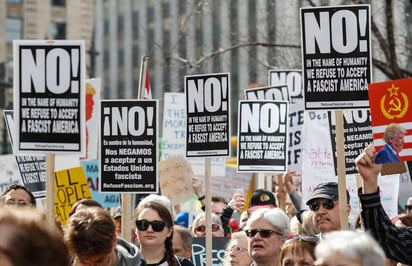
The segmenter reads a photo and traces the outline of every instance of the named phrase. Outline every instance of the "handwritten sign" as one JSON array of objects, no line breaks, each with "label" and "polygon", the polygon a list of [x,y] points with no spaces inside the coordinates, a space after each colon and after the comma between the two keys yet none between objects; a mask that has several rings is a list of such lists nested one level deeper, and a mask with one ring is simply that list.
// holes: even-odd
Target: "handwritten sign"
[{"label": "handwritten sign", "polygon": [[78,167],[74,168],[68,169],[55,172],[55,212],[58,216],[62,225],[65,225],[69,217],[69,213],[72,205],[76,202],[81,199],[87,198],[91,198],[91,194],[88,186],[85,174],[82,167]]}]

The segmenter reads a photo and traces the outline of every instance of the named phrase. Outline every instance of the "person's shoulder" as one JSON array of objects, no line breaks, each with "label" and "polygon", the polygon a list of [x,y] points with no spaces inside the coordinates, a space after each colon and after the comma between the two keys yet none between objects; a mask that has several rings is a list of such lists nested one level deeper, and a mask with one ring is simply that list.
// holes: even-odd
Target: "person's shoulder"
[{"label": "person's shoulder", "polygon": [[177,256],[175,257],[177,258],[180,265],[183,266],[194,266],[194,264],[190,261],[188,259]]}]

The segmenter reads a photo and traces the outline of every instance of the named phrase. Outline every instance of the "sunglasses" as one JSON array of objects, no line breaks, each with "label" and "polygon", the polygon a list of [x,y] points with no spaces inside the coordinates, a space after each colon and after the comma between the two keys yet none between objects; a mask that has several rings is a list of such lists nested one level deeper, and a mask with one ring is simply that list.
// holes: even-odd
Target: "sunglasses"
[{"label": "sunglasses", "polygon": [[295,235],[295,236],[287,240],[286,240],[285,244],[293,242],[297,240],[303,241],[315,244],[319,241],[319,237],[315,235],[302,235],[304,236],[299,235]]},{"label": "sunglasses", "polygon": [[150,224],[154,232],[161,232],[166,227],[164,226],[168,227],[172,226],[167,222],[163,221],[155,221],[141,220],[137,220],[136,223],[137,228],[141,231],[146,231],[148,228]]},{"label": "sunglasses", "polygon": [[[308,205],[310,210],[315,212],[319,210],[321,204],[321,200],[312,200]],[[323,199],[323,203],[322,204],[325,209],[329,210],[334,208],[335,206],[334,201],[330,199]]]},{"label": "sunglasses", "polygon": [[[206,229],[205,225],[200,225],[195,228],[195,232],[198,232],[203,233],[207,230]],[[212,224],[212,232],[216,232],[220,230],[220,226],[217,224]]]},{"label": "sunglasses", "polygon": [[405,205],[405,210],[412,211],[412,205]]},{"label": "sunglasses", "polygon": [[262,238],[269,238],[272,234],[276,234],[280,236],[282,236],[282,234],[278,232],[273,230],[263,229],[259,230],[257,229],[254,229],[250,230],[246,230],[245,232],[248,237],[255,237],[258,232]]},{"label": "sunglasses", "polygon": [[238,246],[234,246],[229,249],[230,252],[239,253],[246,251],[247,251],[247,248],[245,248]]}]

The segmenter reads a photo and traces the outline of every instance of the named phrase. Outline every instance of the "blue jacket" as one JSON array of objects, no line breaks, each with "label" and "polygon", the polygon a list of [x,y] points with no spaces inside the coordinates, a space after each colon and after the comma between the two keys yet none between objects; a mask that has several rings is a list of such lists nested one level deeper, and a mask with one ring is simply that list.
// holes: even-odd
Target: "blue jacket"
[{"label": "blue jacket", "polygon": [[385,144],[385,145],[382,149],[377,152],[375,160],[375,163],[379,164],[384,163],[390,163],[397,162],[401,161],[399,159],[391,148],[388,144]]}]

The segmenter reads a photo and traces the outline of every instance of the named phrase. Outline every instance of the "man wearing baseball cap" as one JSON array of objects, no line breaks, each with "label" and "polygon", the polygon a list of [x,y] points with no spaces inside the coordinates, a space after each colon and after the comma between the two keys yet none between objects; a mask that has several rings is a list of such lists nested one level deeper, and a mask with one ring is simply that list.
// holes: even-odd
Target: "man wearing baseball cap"
[{"label": "man wearing baseball cap", "polygon": [[257,189],[252,193],[250,204],[249,211],[252,212],[257,209],[265,207],[266,208],[277,208],[276,201],[274,194],[270,191],[262,189]]},{"label": "man wearing baseball cap", "polygon": [[[322,234],[325,233],[341,229],[339,206],[338,189],[338,183],[334,182],[328,182],[319,184],[314,188],[312,193],[306,204],[313,213],[313,222],[315,226]],[[347,197],[347,203],[346,208],[348,215],[351,210],[351,207],[349,203],[350,197],[348,192],[346,189]]]}]

